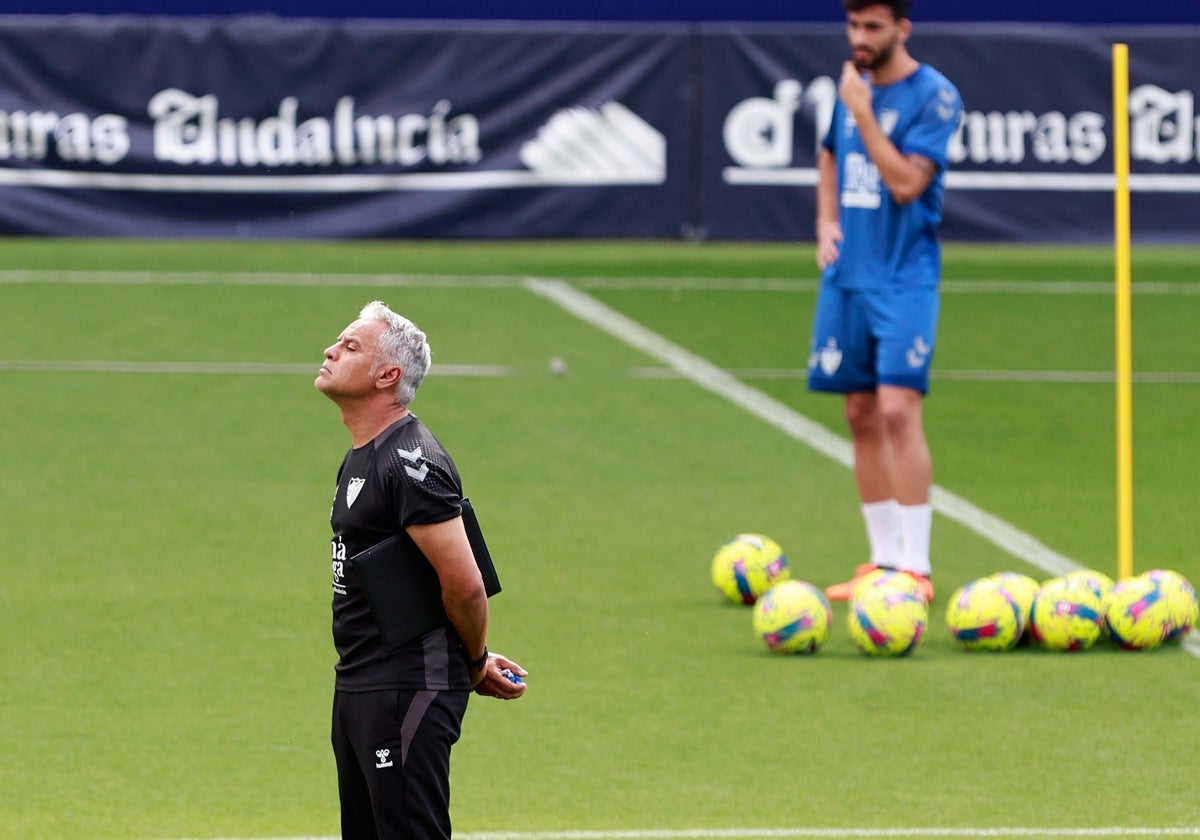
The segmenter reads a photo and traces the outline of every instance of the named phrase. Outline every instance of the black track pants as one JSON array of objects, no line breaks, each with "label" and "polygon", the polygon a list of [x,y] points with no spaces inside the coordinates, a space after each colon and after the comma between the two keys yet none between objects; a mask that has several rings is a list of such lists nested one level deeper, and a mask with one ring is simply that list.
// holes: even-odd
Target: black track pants
[{"label": "black track pants", "polygon": [[335,692],[331,739],[337,767],[343,840],[445,840],[451,836],[449,813],[449,782],[451,746],[458,740],[470,692],[385,690],[364,692]]}]

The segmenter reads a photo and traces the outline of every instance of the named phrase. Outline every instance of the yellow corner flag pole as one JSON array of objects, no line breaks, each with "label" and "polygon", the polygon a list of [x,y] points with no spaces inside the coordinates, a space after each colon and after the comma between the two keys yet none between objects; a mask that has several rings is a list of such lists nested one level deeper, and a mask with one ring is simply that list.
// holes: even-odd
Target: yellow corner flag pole
[{"label": "yellow corner flag pole", "polygon": [[1131,294],[1129,177],[1128,45],[1112,44],[1113,87],[1113,115],[1115,190],[1116,337],[1117,407],[1117,490],[1118,542],[1117,572],[1120,579],[1133,576],[1133,536],[1132,379]]}]

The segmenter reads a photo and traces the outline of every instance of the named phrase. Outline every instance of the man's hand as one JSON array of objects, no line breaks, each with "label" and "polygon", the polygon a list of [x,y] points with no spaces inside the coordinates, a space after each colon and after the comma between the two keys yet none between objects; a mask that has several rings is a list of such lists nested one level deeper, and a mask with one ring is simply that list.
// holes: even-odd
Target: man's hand
[{"label": "man's hand", "polygon": [[500,654],[490,653],[484,667],[471,673],[475,693],[506,700],[516,699],[522,696],[527,688],[525,682],[516,683],[500,672],[506,668],[523,680],[529,673],[517,663]]},{"label": "man's hand", "polygon": [[863,115],[872,113],[872,91],[870,85],[853,61],[844,61],[843,68],[838,90],[840,99],[857,121],[861,122]]},{"label": "man's hand", "polygon": [[823,270],[836,261],[840,252],[840,244],[843,239],[843,235],[840,224],[836,222],[817,222],[817,239],[816,260],[818,268]]}]

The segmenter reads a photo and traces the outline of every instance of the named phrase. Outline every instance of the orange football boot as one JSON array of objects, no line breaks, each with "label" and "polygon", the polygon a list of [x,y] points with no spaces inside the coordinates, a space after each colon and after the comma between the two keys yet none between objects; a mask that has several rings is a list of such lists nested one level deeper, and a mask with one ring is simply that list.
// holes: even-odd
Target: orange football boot
[{"label": "orange football boot", "polygon": [[[846,601],[850,600],[858,583],[863,577],[880,568],[872,563],[864,563],[856,566],[851,579],[841,583],[831,585],[825,589],[825,595],[831,601]],[[924,596],[927,604],[934,601],[935,590],[931,580],[927,577],[911,570],[899,570],[911,577],[916,583]]]},{"label": "orange football boot", "polygon": [[861,563],[856,566],[852,578],[844,582],[831,585],[825,589],[825,595],[831,601],[847,601],[851,599],[854,589],[861,578],[874,571],[880,567],[870,563]]}]

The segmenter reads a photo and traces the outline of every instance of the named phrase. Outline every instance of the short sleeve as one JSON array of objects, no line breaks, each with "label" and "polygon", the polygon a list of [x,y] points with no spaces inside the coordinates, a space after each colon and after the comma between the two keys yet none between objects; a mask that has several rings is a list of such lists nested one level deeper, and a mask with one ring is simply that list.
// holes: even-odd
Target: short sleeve
[{"label": "short sleeve", "polygon": [[928,97],[924,107],[900,144],[900,150],[905,154],[918,154],[932,161],[943,171],[948,165],[947,150],[950,140],[959,127],[962,115],[962,104],[960,95],[956,88],[943,78],[939,80]]}]

